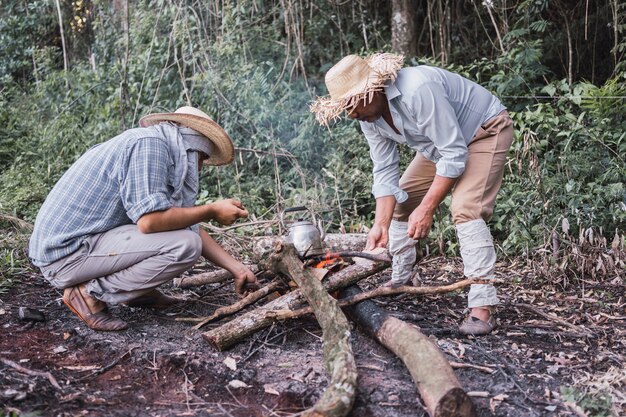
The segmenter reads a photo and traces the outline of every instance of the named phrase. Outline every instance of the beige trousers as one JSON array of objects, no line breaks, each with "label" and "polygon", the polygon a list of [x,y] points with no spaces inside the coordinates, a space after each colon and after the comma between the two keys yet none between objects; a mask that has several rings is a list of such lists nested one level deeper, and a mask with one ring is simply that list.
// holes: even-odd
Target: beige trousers
[{"label": "beige trousers", "polygon": [[62,289],[85,283],[89,294],[105,302],[115,304],[129,301],[172,279],[192,267],[201,254],[202,244],[199,234],[190,230],[182,230],[145,234],[140,232],[135,224],[131,224],[118,227],[109,231],[88,237],[77,251],[51,264],[41,268],[43,275],[53,286]]},{"label": "beige trousers", "polygon": [[[451,215],[457,228],[466,277],[492,278],[495,264],[495,251],[486,223],[492,215],[497,194],[501,186],[507,153],[513,141],[513,130],[512,121],[507,112],[504,111],[480,127],[478,131],[468,147],[468,155],[464,172],[458,179],[452,191]],[[401,282],[410,279],[403,273],[409,273],[415,261],[415,240],[406,237],[407,221],[410,214],[421,202],[433,182],[436,171],[435,164],[418,153],[400,178],[400,186],[409,196],[405,202],[396,205],[390,231],[390,251],[394,258],[394,269],[392,280]],[[469,307],[499,304],[493,285],[475,285],[470,289],[469,300]]]},{"label": "beige trousers", "polygon": [[[512,122],[507,112],[505,111],[481,126],[468,147],[468,156],[464,173],[459,178],[452,191],[451,213],[455,224],[461,223],[482,218],[487,222],[492,215],[496,197],[501,185],[506,157],[513,140],[513,131]],[[435,163],[425,158],[418,152],[403,174],[400,180],[400,186],[408,195],[408,200],[395,206],[394,219],[401,221],[407,221],[410,214],[421,202],[434,179],[436,170]]]}]

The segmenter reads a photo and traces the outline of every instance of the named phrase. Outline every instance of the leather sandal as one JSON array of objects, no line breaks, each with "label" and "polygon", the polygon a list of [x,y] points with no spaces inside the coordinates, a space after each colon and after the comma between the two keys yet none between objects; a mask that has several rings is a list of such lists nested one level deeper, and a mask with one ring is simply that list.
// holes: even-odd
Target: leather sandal
[{"label": "leather sandal", "polygon": [[118,331],[127,329],[128,326],[126,322],[111,315],[108,311],[106,303],[103,302],[88,294],[83,283],[77,286],[66,288],[64,291],[63,300],[70,310],[90,328],[99,331]]},{"label": "leather sandal", "polygon": [[470,315],[469,314],[459,327],[459,333],[464,335],[468,335],[479,336],[488,334],[492,332],[497,326],[497,322],[494,314],[492,313],[487,321],[482,320]]},{"label": "leather sandal", "polygon": [[146,307],[150,308],[163,309],[172,306],[186,300],[166,295],[155,289],[154,289],[149,292],[127,302],[126,304],[131,307]]}]

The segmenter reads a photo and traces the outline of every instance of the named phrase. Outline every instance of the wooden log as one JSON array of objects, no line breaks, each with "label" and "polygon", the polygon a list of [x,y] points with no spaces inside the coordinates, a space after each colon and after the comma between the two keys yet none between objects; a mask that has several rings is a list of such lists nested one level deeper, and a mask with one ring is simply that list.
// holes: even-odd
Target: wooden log
[{"label": "wooden log", "polygon": [[[173,281],[173,287],[186,288],[207,284],[224,282],[225,281],[234,279],[233,275],[228,271],[224,269],[218,269],[218,270],[206,272],[189,276],[176,278]],[[259,270],[259,266],[253,264],[251,265],[247,265],[255,275]]]},{"label": "wooden log", "polygon": [[[360,326],[401,359],[405,363],[431,417],[476,417],[476,412],[470,397],[464,391],[444,355],[430,339],[419,331],[417,327],[391,316],[384,310],[371,301],[362,301],[346,309],[349,316]],[[362,291],[355,285],[342,291],[345,297],[356,298]]]},{"label": "wooden log", "polygon": [[289,244],[277,249],[271,258],[272,270],[283,274],[294,280],[298,285],[304,297],[314,310],[315,316],[322,329],[324,360],[326,368],[330,375],[330,382],[322,395],[310,409],[304,411],[301,415],[310,416],[343,417],[349,413],[354,402],[356,391],[357,370],[350,342],[350,329],[348,321],[334,298],[330,296],[319,280],[300,260],[294,246]]},{"label": "wooden log", "polygon": [[[366,234],[327,234],[324,239],[324,244],[329,251],[330,252],[357,251],[361,251],[364,249],[366,241]],[[275,246],[283,241],[284,237],[278,236],[271,236],[267,237],[254,238],[253,253],[260,259],[269,256],[274,250]]]},{"label": "wooden log", "polygon": [[[227,323],[203,333],[203,337],[216,349],[221,351],[230,347],[257,331],[266,327],[277,321],[272,316],[272,310],[291,310],[301,306],[303,299],[300,289],[296,289],[256,309],[246,313]],[[323,284],[328,291],[333,291],[343,287],[348,286],[388,268],[389,264],[379,264],[368,262],[362,265],[353,264],[331,275]]]}]

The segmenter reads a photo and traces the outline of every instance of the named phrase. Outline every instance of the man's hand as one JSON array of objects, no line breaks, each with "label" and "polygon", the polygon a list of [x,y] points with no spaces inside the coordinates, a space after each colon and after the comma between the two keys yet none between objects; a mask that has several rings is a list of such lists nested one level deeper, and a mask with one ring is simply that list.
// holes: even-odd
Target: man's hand
[{"label": "man's hand", "polygon": [[429,233],[433,223],[433,212],[426,210],[420,205],[412,212],[408,219],[408,236],[416,240],[426,238]]},{"label": "man's hand", "polygon": [[232,199],[225,199],[210,204],[211,208],[211,218],[219,223],[223,225],[230,225],[240,218],[248,217],[248,212],[239,201]]},{"label": "man's hand", "polygon": [[233,274],[234,278],[235,292],[240,296],[245,296],[250,291],[258,289],[256,277],[253,272],[242,264],[238,272]]},{"label": "man's hand", "polygon": [[388,241],[388,228],[384,227],[381,225],[375,223],[370,230],[367,236],[365,251],[367,252],[379,247],[386,248]]}]

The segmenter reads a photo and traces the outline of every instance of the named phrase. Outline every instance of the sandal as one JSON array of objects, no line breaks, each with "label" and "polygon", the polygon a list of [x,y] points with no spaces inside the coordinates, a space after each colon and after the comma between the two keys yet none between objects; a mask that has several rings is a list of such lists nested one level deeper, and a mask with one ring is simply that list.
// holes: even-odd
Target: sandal
[{"label": "sandal", "polygon": [[471,335],[476,336],[485,335],[491,333],[497,326],[497,322],[494,314],[492,313],[487,321],[482,320],[470,315],[469,314],[459,327],[459,333],[465,335]]}]

